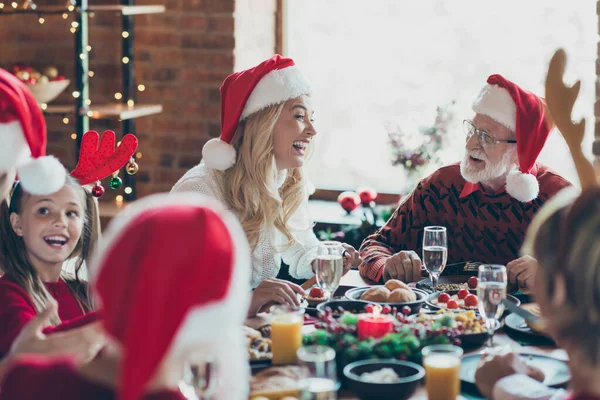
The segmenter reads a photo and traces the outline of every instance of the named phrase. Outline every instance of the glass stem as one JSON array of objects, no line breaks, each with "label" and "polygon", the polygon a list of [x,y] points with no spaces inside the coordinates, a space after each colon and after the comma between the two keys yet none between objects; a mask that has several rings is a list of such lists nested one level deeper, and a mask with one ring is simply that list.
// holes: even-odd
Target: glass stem
[{"label": "glass stem", "polygon": [[437,275],[435,274],[430,274],[430,277],[432,284],[433,293],[437,293],[437,287],[438,279],[439,279]]},{"label": "glass stem", "polygon": [[486,322],[488,325],[488,332],[489,338],[488,343],[488,347],[490,347],[490,348],[494,346],[493,342],[493,338],[495,331],[495,320],[491,319],[493,320],[487,320]]}]

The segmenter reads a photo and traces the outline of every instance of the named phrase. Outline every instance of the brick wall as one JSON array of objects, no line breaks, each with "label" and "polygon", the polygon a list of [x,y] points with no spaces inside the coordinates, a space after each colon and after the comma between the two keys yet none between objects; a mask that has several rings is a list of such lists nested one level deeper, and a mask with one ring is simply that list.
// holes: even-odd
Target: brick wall
[{"label": "brick wall", "polygon": [[[138,196],[169,190],[178,178],[201,160],[201,149],[207,140],[220,134],[220,104],[219,87],[224,78],[234,70],[235,56],[257,62],[273,53],[273,45],[262,46],[259,52],[254,45],[251,58],[246,57],[242,47],[236,48],[236,32],[248,44],[254,36],[257,42],[274,41],[262,24],[262,32],[252,20],[263,21],[275,18],[275,0],[238,0],[240,10],[236,10],[236,0],[141,0],[137,4],[164,4],[167,9],[167,13],[135,17],[135,71],[137,83],[145,85],[145,91],[138,93],[138,103],[162,103],[164,110],[163,114],[137,119],[136,124],[142,156],[137,177]],[[61,16],[47,16],[44,25],[39,25],[37,16],[0,16],[0,65],[6,68],[16,62],[25,62],[36,66],[55,65],[67,76],[72,76],[74,67],[73,54],[73,36],[69,31],[71,19],[64,20]],[[90,21],[90,68],[95,74],[91,80],[90,97],[93,103],[115,102],[114,94],[120,91],[120,17],[112,13],[96,13]],[[47,120],[49,129],[49,153],[56,155],[71,168],[75,160],[74,143],[70,136],[74,131],[73,118],[65,125],[62,117],[48,116]],[[114,129],[121,133],[120,123],[114,121],[90,120],[90,128],[95,130]],[[53,103],[64,104],[70,100],[71,86]],[[91,4],[114,4],[114,0],[90,0]],[[37,0],[36,5],[42,6],[53,0]],[[235,19],[243,16],[244,24],[236,23]],[[53,4],[65,4],[60,0]]]}]

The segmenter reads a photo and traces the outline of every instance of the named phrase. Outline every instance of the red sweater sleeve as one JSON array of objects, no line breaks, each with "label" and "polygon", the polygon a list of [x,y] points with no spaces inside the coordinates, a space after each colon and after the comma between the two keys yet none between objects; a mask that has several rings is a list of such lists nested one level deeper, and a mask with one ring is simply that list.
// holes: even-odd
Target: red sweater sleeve
[{"label": "red sweater sleeve", "polygon": [[362,277],[374,282],[380,282],[382,279],[385,261],[388,257],[402,250],[415,250],[416,248],[413,242],[416,235],[412,234],[415,230],[420,231],[422,225],[418,211],[422,208],[422,204],[424,189],[421,182],[406,199],[405,198],[385,225],[380,230],[366,238],[359,251],[363,261],[359,268],[360,273]]},{"label": "red sweater sleeve", "polygon": [[21,287],[5,278],[0,278],[0,358],[7,354],[10,349],[13,342],[20,332],[24,325],[37,315],[34,305],[26,292]]}]

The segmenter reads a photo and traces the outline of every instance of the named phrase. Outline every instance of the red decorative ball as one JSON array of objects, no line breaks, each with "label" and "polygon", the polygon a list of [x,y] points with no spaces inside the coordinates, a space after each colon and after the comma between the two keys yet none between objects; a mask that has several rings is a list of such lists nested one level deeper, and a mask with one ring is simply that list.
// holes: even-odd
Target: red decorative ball
[{"label": "red decorative ball", "polygon": [[98,198],[102,196],[104,194],[105,190],[103,187],[104,186],[97,185],[93,187],[91,192],[94,197]]},{"label": "red decorative ball", "polygon": [[339,195],[337,200],[343,209],[349,213],[354,210],[360,205],[361,201],[359,196],[354,192],[347,191],[343,192]]},{"label": "red decorative ball", "polygon": [[377,192],[374,188],[370,187],[362,187],[357,189],[357,193],[360,198],[362,204],[366,206],[367,206],[373,201],[377,198],[378,193]]}]

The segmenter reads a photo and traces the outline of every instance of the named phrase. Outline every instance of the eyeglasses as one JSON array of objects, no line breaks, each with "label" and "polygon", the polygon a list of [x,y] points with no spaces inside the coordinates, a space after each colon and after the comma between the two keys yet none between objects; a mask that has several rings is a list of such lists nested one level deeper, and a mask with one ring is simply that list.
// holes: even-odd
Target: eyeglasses
[{"label": "eyeglasses", "polygon": [[475,134],[476,134],[480,141],[483,146],[491,146],[496,144],[505,143],[517,143],[517,140],[496,140],[492,135],[487,132],[483,130],[477,129],[470,120],[464,120],[463,125],[465,133],[469,139]]}]

